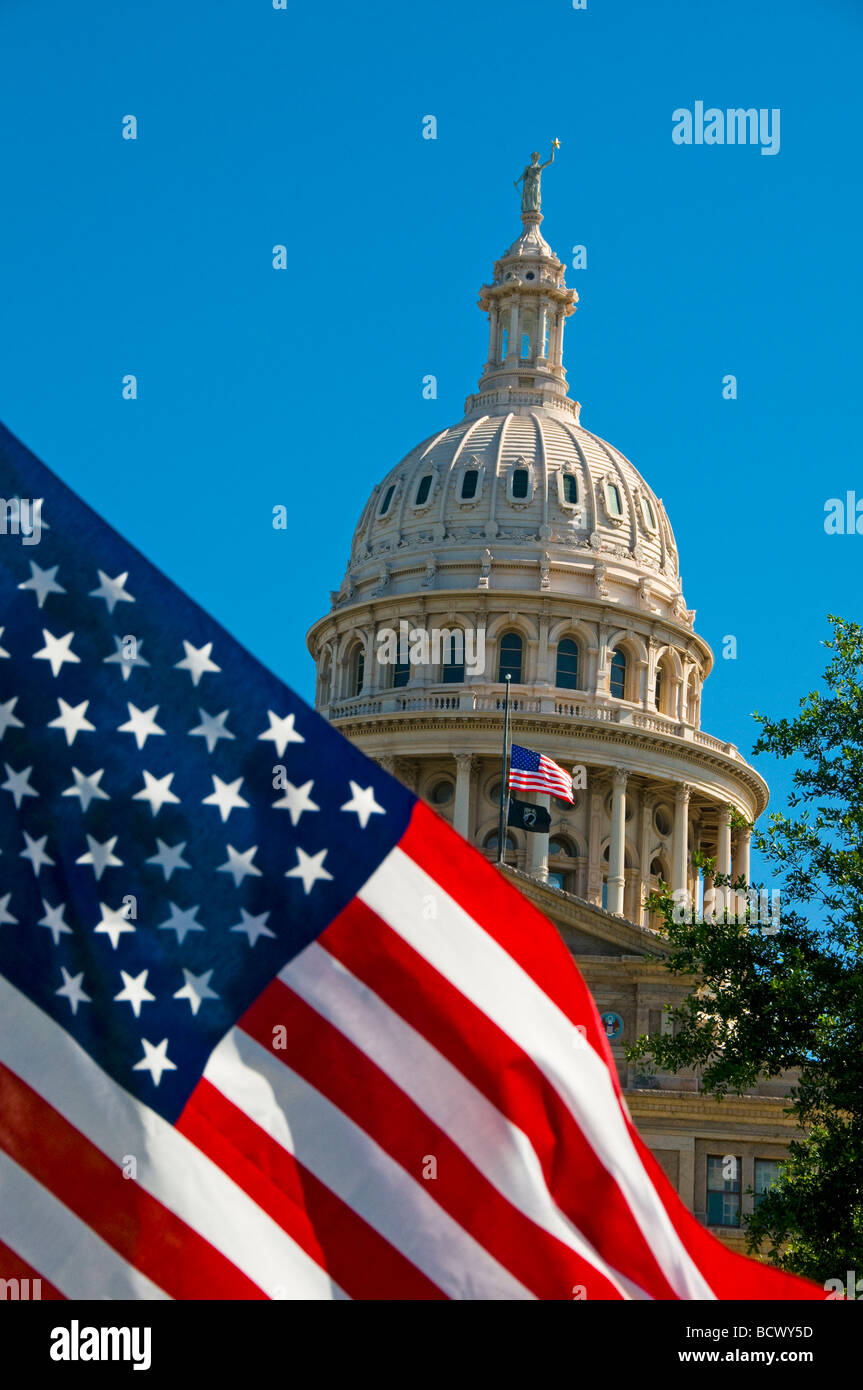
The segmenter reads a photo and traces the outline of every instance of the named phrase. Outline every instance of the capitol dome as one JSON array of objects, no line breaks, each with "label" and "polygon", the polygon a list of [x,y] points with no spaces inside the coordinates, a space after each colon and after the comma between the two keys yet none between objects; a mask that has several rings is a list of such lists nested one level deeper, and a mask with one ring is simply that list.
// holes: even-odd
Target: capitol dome
[{"label": "capitol dome", "polygon": [[[355,529],[343,581],[331,594],[331,611],[311,627],[307,641],[317,669],[316,707],[371,756],[406,782],[490,858],[497,858],[503,706],[508,686],[516,741],[587,775],[571,806],[555,805],[549,834],[507,832],[502,855],[514,871],[649,930],[645,897],[663,880],[695,897],[701,888],[695,851],[715,855],[719,872],[749,873],[749,832],[745,828],[767,805],[767,787],[733,745],[701,729],[701,693],[714,659],[683,599],[677,546],[662,501],[626,457],[580,423],[580,404],[570,397],[563,360],[564,327],[579,298],[565,283],[564,267],[542,236],[537,205],[522,207],[522,233],[497,262],[478,299],[489,325],[488,356],[461,421],[418,444],[376,483]],[[461,650],[437,650],[425,639],[435,632],[464,638]],[[380,644],[401,633],[397,653]],[[471,636],[476,660],[466,657]]]}]

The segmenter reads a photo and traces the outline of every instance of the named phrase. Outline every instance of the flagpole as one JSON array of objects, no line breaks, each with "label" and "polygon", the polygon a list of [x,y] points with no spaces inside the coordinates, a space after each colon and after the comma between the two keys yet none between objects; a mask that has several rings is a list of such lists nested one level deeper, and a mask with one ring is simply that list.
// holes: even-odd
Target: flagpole
[{"label": "flagpole", "polygon": [[507,814],[509,799],[509,791],[507,783],[507,770],[509,723],[509,701],[511,676],[508,672],[506,676],[503,739],[501,766],[501,778],[499,824],[498,865],[502,864],[504,860],[504,854]]}]

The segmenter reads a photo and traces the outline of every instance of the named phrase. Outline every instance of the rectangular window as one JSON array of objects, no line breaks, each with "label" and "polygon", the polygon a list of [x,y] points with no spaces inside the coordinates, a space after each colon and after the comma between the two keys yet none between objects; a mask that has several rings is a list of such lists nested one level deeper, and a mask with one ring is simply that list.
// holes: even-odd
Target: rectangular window
[{"label": "rectangular window", "polygon": [[755,1158],[755,1185],[754,1205],[756,1209],[772,1184],[778,1180],[781,1175],[782,1160],[773,1159],[763,1159]]},{"label": "rectangular window", "polygon": [[711,1226],[738,1227],[740,1223],[740,1180],[741,1160],[739,1156],[723,1155],[708,1155],[707,1160],[707,1224]]}]

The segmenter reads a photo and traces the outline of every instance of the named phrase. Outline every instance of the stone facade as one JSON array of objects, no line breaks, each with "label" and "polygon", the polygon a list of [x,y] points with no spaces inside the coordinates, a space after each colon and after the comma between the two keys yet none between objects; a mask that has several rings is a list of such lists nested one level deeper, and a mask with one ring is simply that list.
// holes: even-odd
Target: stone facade
[{"label": "stone facade", "polygon": [[[580,425],[580,406],[567,395],[562,333],[578,299],[539,229],[541,213],[525,212],[523,233],[497,264],[479,305],[489,316],[489,356],[476,394],[467,398],[464,420],[413,449],[374,489],[355,531],[346,575],[328,613],[309,631],[308,644],[317,669],[316,706],[348,736],[431,805],[489,858],[497,860],[505,676],[510,676],[511,738],[575,771],[575,804],[536,797],[552,814],[548,834],[509,830],[502,872],[557,925],[609,1021],[610,1039],[634,1121],[687,1205],[705,1222],[721,1203],[708,1199],[708,1159],[735,1159],[741,1210],[753,1201],[744,1191],[783,1151],[791,1132],[783,1104],[787,1084],[764,1084],[747,1097],[719,1103],[699,1092],[697,1074],[647,1076],[624,1064],[622,1044],[662,1025],[665,1006],[685,991],[661,965],[666,948],[643,902],[661,878],[698,901],[701,886],[691,858],[695,849],[716,856],[718,870],[749,878],[749,831],[734,828],[739,817],[753,822],[767,806],[768,787],[732,744],[701,730],[701,694],[713,660],[683,599],[676,542],[661,501],[623,454]],[[423,646],[423,634],[456,632],[473,639],[473,660],[457,645]],[[400,636],[395,656],[379,660],[386,632]],[[738,1230],[727,1224],[716,1231],[733,1244],[742,1244]]]}]

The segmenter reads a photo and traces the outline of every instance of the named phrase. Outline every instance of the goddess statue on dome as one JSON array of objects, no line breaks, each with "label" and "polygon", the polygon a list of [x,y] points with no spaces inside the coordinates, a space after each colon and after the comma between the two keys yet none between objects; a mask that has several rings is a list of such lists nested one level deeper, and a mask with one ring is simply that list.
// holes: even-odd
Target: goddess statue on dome
[{"label": "goddess statue on dome", "polygon": [[556,150],[560,147],[559,139],[553,139],[551,147],[551,154],[549,160],[542,164],[539,163],[539,152],[531,152],[531,162],[524,170],[522,175],[514,183],[514,187],[518,188],[519,183],[522,183],[521,212],[539,212],[541,205],[541,172],[553,162]]}]

